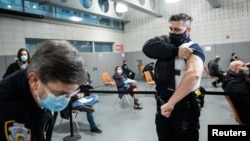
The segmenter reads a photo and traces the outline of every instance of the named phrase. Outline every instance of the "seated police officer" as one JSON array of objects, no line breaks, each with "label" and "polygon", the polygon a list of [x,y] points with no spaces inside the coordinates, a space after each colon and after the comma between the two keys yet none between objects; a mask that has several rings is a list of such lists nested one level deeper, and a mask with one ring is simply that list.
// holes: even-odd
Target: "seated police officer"
[{"label": "seated police officer", "polygon": [[0,81],[0,140],[3,141],[17,140],[28,141],[50,141],[51,139],[55,121],[55,117],[53,117],[53,113],[63,110],[68,104],[71,96],[76,94],[78,91],[79,85],[83,84],[86,76],[84,71],[83,62],[77,50],[69,43],[65,41],[48,40],[41,44],[32,57],[31,61],[27,69],[22,69],[7,76]]}]

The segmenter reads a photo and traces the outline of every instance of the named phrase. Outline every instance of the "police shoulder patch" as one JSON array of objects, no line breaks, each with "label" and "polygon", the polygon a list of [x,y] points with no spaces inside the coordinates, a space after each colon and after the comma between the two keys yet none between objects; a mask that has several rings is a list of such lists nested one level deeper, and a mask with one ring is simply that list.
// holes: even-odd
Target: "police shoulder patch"
[{"label": "police shoulder patch", "polygon": [[7,120],[9,121],[5,121],[4,126],[5,134],[5,138],[6,136],[7,141],[31,141],[31,130],[24,125],[26,124],[17,122],[14,120]]}]

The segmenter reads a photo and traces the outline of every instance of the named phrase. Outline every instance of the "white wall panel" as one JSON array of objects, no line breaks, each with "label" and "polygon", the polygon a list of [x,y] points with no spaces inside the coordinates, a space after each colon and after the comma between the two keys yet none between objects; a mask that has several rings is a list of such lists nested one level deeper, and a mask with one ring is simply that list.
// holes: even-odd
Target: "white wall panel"
[{"label": "white wall panel", "polygon": [[[169,33],[168,22],[168,18],[173,14],[184,12],[192,16],[194,20],[192,27],[193,29],[191,38],[202,45],[213,44],[233,43],[249,41],[250,33],[250,28],[249,24],[250,18],[250,0],[219,0],[222,8],[212,8],[207,1],[203,0],[183,0],[178,3],[168,4],[163,1],[162,3],[163,7],[163,17],[159,18],[154,17],[131,9],[128,13],[128,17],[129,23],[125,25],[125,51],[131,51],[138,46],[141,46],[139,41],[138,44],[130,44],[132,43],[136,43],[132,41],[137,39],[130,35],[133,34],[145,34],[148,36],[142,36],[143,40],[145,41],[152,37],[157,35],[161,35],[163,33],[159,29],[163,30],[164,28],[165,33]],[[225,38],[228,34],[231,38]]]}]

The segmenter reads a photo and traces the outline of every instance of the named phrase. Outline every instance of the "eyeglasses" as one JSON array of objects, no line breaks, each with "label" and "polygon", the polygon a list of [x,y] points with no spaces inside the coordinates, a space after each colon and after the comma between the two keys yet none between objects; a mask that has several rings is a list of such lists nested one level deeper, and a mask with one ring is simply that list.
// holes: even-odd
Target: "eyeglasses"
[{"label": "eyeglasses", "polygon": [[58,98],[61,97],[71,97],[77,94],[78,92],[79,94],[80,89],[78,89],[74,91],[71,93],[65,94],[67,93],[63,94],[65,93],[59,94],[52,93],[52,92],[50,88],[44,84],[42,84],[44,87],[45,92],[49,94],[50,93],[51,93],[56,97]]}]

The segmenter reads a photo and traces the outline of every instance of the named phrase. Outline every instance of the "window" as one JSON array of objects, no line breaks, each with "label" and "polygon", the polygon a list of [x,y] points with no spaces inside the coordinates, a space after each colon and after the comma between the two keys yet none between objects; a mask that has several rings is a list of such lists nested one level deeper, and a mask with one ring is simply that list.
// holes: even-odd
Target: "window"
[{"label": "window", "polygon": [[22,7],[21,0],[0,0],[0,8],[11,10],[18,11],[22,11]]},{"label": "window", "polygon": [[113,52],[113,43],[98,42],[96,42],[95,45],[95,52]]},{"label": "window", "polygon": [[[26,0],[0,0],[0,8],[11,10],[19,11],[22,12],[35,14],[42,15],[45,17],[50,17],[50,20],[60,20],[63,22],[70,22],[74,23],[76,22],[82,24],[86,24],[90,25],[103,27],[115,29],[123,30],[123,21],[119,20],[115,20],[112,18],[110,18],[81,11],[75,10],[72,9],[59,7],[50,3],[46,3],[39,4],[38,2]],[[106,13],[109,9],[109,1],[107,0],[98,0],[99,4],[101,10]],[[78,0],[82,3],[83,7],[91,7],[92,5],[92,0]],[[61,2],[66,2],[69,0],[61,0]],[[121,16],[123,15],[121,14],[117,14]]]},{"label": "window", "polygon": [[[68,40],[79,52],[84,53],[93,53],[94,51],[93,49],[95,48],[95,52],[112,52],[113,50],[113,43],[109,42],[100,42],[86,41]],[[25,39],[26,45],[26,49],[32,54],[36,51],[40,44],[46,40],[48,39],[27,38]]]},{"label": "window", "polygon": [[89,41],[68,41],[80,52],[93,52],[93,43]]}]

